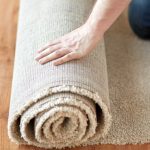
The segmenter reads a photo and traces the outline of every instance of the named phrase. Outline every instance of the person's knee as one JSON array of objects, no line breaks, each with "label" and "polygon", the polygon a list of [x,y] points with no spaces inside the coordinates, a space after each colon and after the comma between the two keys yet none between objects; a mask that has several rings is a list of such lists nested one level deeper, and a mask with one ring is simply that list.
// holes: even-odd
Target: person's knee
[{"label": "person's knee", "polygon": [[150,38],[150,0],[134,0],[130,3],[129,8],[129,22],[131,27],[136,34],[140,37],[145,39]]}]

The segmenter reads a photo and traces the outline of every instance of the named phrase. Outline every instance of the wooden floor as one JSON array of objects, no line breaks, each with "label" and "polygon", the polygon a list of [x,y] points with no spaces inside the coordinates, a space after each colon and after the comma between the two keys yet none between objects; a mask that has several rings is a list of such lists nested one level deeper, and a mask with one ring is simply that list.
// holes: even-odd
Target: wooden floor
[{"label": "wooden floor", "polygon": [[[7,122],[9,107],[9,102],[11,86],[12,74],[13,69],[13,65],[15,49],[16,33],[17,21],[19,5],[19,0],[0,0],[0,150],[39,150],[41,149],[29,146],[19,146],[9,141],[7,134]],[[75,150],[99,150],[97,149],[106,150],[150,150],[150,144],[147,144],[143,145],[126,145],[124,146],[106,145],[91,146],[79,148],[75,148]]]}]

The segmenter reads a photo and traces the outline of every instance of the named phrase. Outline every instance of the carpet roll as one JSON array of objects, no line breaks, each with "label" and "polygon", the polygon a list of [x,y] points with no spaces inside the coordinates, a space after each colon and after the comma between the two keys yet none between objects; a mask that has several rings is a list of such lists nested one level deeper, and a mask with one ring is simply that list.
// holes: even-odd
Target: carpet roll
[{"label": "carpet roll", "polygon": [[89,15],[93,7],[95,0],[41,0],[21,0],[18,26],[15,58],[10,107],[8,123],[8,134],[11,140],[19,144],[26,144],[46,148],[56,148],[73,147],[81,145],[88,145],[107,135],[111,125],[112,120],[109,97],[108,82],[105,49],[104,41],[103,39],[91,53],[82,59],[71,61],[59,66],[53,66],[52,61],[42,66],[34,60],[37,50],[50,41],[55,39],[75,29],[83,24]]}]

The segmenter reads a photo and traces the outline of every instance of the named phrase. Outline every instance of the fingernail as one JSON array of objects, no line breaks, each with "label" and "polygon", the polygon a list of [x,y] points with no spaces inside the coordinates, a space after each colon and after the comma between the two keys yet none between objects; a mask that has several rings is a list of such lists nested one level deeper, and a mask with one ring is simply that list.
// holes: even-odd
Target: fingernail
[{"label": "fingernail", "polygon": [[41,60],[37,61],[41,64],[45,63]]},{"label": "fingernail", "polygon": [[59,64],[60,63],[54,62],[53,65],[58,66]]},{"label": "fingernail", "polygon": [[36,51],[39,53],[42,51],[40,50]]},{"label": "fingernail", "polygon": [[40,56],[41,55],[38,55],[34,57],[36,58],[34,59],[38,60]]}]

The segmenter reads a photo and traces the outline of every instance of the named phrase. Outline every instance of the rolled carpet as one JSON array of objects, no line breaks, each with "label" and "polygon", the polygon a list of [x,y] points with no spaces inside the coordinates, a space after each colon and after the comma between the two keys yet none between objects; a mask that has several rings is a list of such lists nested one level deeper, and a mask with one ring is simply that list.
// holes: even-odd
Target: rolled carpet
[{"label": "rolled carpet", "polygon": [[94,4],[93,0],[84,1],[82,0],[31,0],[20,0],[20,6],[19,23],[18,28],[16,50],[14,69],[10,110],[8,125],[8,132],[10,137],[13,141],[18,143],[35,145],[39,147],[52,148],[73,147],[81,144],[86,145],[94,140],[105,136],[109,130],[111,123],[111,119],[108,88],[107,73],[105,50],[103,40],[90,55],[81,60],[75,60],[59,66],[54,66],[51,62],[42,66],[37,63],[34,58],[37,50],[50,41],[75,29],[83,24],[87,18]]},{"label": "rolled carpet", "polygon": [[37,50],[50,41],[75,29],[83,24],[89,15],[95,2],[94,0],[42,0],[21,0],[18,27],[16,49],[12,87],[9,116],[8,121],[8,134],[11,140],[19,144],[26,144],[46,148],[59,148],[81,146],[97,144],[109,144],[146,143],[150,142],[150,90],[150,65],[149,61],[150,57],[148,42],[141,41],[132,34],[126,21],[126,17],[122,16],[106,35],[105,44],[103,39],[92,52],[87,56],[79,60],[74,60],[59,66],[53,66],[51,61],[44,65],[40,65],[34,60]]}]

